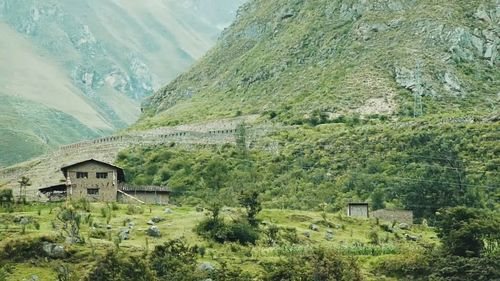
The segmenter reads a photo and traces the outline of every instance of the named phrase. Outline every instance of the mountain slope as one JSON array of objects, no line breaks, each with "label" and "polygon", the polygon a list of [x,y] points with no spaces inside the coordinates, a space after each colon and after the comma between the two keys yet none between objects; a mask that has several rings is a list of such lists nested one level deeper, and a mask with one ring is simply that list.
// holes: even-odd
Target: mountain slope
[{"label": "mountain slope", "polygon": [[[500,9],[498,0],[468,1],[418,1],[410,0],[368,1],[286,0],[274,1],[254,0],[242,7],[237,20],[223,35],[216,46],[195,66],[157,93],[143,105],[149,109],[136,127],[148,127],[246,113],[268,113],[287,123],[303,123],[316,113],[331,119],[346,114],[376,114],[405,116],[482,111],[496,111],[500,86],[499,58],[498,54]],[[418,94],[422,99],[415,108],[413,94]]]},{"label": "mountain slope", "polygon": [[[27,147],[31,144],[37,147],[36,151],[44,151],[69,142],[105,135],[134,122],[140,113],[140,99],[151,94],[153,90],[166,83],[188,67],[207,50],[211,47],[221,30],[232,21],[236,8],[244,1],[212,0],[208,1],[192,0],[187,1],[157,0],[144,2],[111,0],[101,1],[34,1],[0,0],[0,61],[0,93],[2,101],[14,96],[19,106],[43,112],[44,117],[51,116],[52,112],[66,116],[79,124],[77,130],[52,118],[36,120],[43,123],[36,131],[24,126],[20,129],[17,124],[30,123],[31,120],[10,111],[0,112],[0,130],[18,131],[19,137],[2,137],[2,147],[18,146],[26,140],[26,144],[19,149],[0,150],[0,165],[13,163],[38,154]],[[2,121],[15,117],[16,123]],[[77,131],[66,137],[64,131]],[[32,142],[33,138],[44,141]],[[18,153],[22,150],[30,153]]]}]

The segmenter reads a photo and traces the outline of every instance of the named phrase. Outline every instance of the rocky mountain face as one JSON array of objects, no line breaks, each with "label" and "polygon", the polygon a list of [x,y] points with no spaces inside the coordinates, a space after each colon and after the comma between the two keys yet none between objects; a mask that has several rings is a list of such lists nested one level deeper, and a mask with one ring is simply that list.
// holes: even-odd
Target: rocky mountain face
[{"label": "rocky mountain face", "polygon": [[140,101],[160,86],[168,82],[188,67],[211,47],[222,30],[232,22],[237,8],[244,1],[222,0],[188,0],[184,1],[164,0],[140,1],[99,0],[83,1],[57,0],[37,1],[0,0],[0,61],[0,97],[2,110],[0,114],[0,165],[20,161],[66,143],[104,135],[133,123],[140,113]]},{"label": "rocky mountain face", "polygon": [[470,112],[496,112],[500,94],[499,49],[500,39],[500,0],[467,1],[395,0],[368,1],[364,0],[341,1],[337,0],[279,0],[275,1],[253,0],[241,7],[236,20],[223,34],[214,49],[190,70],[159,91],[144,104],[147,112],[136,127],[147,127],[244,114],[268,114],[273,119],[293,124],[299,124],[317,117],[328,120],[347,115],[383,115],[397,117],[439,114],[466,114]]}]

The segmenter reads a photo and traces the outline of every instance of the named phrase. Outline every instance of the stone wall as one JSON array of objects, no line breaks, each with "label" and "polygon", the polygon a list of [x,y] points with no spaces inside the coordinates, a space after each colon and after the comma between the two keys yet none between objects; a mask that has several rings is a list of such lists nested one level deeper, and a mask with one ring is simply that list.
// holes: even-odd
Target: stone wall
[{"label": "stone wall", "polygon": [[[19,188],[17,182],[22,176],[28,176],[33,184],[29,187],[27,196],[34,199],[39,198],[38,189],[59,184],[64,178],[60,168],[64,166],[90,159],[110,163],[114,163],[119,152],[129,147],[159,145],[180,147],[189,150],[193,150],[205,147],[219,146],[230,143],[235,143],[236,139],[237,127],[243,122],[247,123],[246,138],[249,147],[255,148],[259,139],[270,133],[284,128],[269,124],[263,123],[256,125],[251,123],[255,121],[256,116],[232,118],[212,122],[161,128],[137,132],[132,132],[123,135],[113,136],[66,145],[50,153],[13,167],[0,170],[0,188],[12,188],[17,197]],[[276,150],[275,146],[267,147],[262,148]]]},{"label": "stone wall", "polygon": [[391,222],[395,221],[401,223],[413,224],[413,213],[412,211],[402,210],[396,210],[383,209],[379,210],[373,211],[369,214],[374,218],[378,218],[385,221]]}]

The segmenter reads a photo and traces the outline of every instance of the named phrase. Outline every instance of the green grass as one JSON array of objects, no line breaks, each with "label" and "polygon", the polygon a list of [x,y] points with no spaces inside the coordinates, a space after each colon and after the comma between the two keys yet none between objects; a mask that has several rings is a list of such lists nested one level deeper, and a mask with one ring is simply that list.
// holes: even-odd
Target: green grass
[{"label": "green grass", "polygon": [[[113,229],[109,230],[113,239],[124,225],[124,220],[131,219],[135,224],[130,239],[122,242],[119,251],[129,254],[143,253],[147,244],[149,250],[169,239],[182,238],[186,240],[188,244],[206,247],[206,255],[199,261],[207,261],[217,264],[219,260],[224,260],[233,265],[239,265],[245,270],[257,275],[260,269],[254,265],[256,260],[261,262],[278,260],[280,255],[303,252],[317,246],[334,248],[340,250],[354,247],[355,243],[362,243],[368,247],[386,249],[372,255],[366,252],[348,250],[349,254],[363,257],[363,265],[371,260],[367,255],[379,258],[384,255],[399,252],[405,252],[412,247],[418,247],[423,243],[437,244],[433,230],[414,227],[409,232],[416,235],[422,235],[422,240],[417,243],[398,239],[391,234],[387,243],[376,246],[368,246],[369,239],[367,234],[375,228],[382,235],[382,230],[378,228],[374,220],[348,218],[339,214],[329,213],[327,217],[329,222],[333,224],[343,225],[342,229],[333,229],[335,238],[331,241],[324,240],[327,228],[321,224],[321,215],[317,212],[265,209],[258,217],[267,223],[275,224],[280,227],[296,228],[300,240],[297,244],[269,246],[262,238],[255,246],[242,246],[234,243],[220,244],[204,240],[193,232],[194,226],[205,217],[204,213],[196,212],[195,208],[186,206],[181,207],[167,206],[173,210],[173,214],[165,214],[163,206],[143,206],[144,214],[126,215],[127,206],[119,204],[119,210],[112,211],[112,217],[110,223]],[[21,212],[6,213],[0,214],[0,247],[4,247],[10,240],[17,240],[44,235],[58,235],[59,231],[52,228],[57,208],[56,203],[49,206],[37,205],[27,208]],[[74,245],[69,247],[73,255],[65,261],[49,260],[37,262],[34,268],[30,262],[14,264],[13,272],[9,280],[21,280],[35,274],[45,280],[51,280],[55,273],[54,269],[62,263],[68,264],[70,267],[85,271],[95,260],[93,254],[100,255],[107,249],[115,247],[113,242],[106,239],[100,239],[88,238],[89,226],[82,223],[82,233],[88,242],[84,245]],[[28,226],[25,234],[20,234],[20,226],[10,222],[6,229],[6,221],[15,216],[26,216],[32,218],[40,223],[40,230]],[[152,216],[161,216],[167,220],[157,224],[163,234],[161,238],[147,238],[144,231],[149,227],[146,223]],[[94,222],[106,225],[106,219],[101,216],[101,209],[106,205],[99,203],[91,204],[91,212]],[[237,216],[242,211],[231,207],[230,212],[224,212],[223,216],[227,219]],[[320,228],[318,232],[309,230],[310,223],[318,223]],[[302,234],[307,231],[311,233],[311,237],[307,238]],[[367,277],[371,274],[367,271]]]}]

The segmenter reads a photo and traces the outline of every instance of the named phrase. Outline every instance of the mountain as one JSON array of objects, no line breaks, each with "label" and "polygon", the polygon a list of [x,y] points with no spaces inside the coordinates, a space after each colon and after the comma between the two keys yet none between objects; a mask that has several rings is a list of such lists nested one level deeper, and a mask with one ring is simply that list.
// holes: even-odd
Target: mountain
[{"label": "mountain", "polygon": [[[220,190],[220,197],[248,189],[258,191],[265,206],[271,208],[314,209],[325,201],[338,212],[349,202],[370,202],[377,208],[388,206],[413,210],[416,218],[433,220],[439,208],[461,205],[497,209],[500,196],[498,134],[500,127],[498,107],[500,96],[499,46],[500,40],[500,0],[469,1],[393,0],[381,1],[347,0],[252,0],[240,8],[236,20],[222,35],[213,49],[191,68],[152,96],[143,104],[144,114],[127,132],[148,135],[151,129],[197,122],[218,122],[226,118],[254,116],[252,120],[234,134],[236,146],[206,147],[199,138],[200,147],[184,149],[180,138],[169,138],[170,146],[136,147],[119,154],[118,161],[135,184],[167,185],[184,197],[202,197],[200,190]],[[209,184],[207,173],[214,170],[227,176],[215,184]],[[221,121],[218,128],[207,129],[212,135],[228,130]],[[212,143],[209,135],[204,143]],[[177,150],[178,157],[171,156]]]},{"label": "mountain", "polygon": [[245,4],[240,10],[238,18],[223,34],[214,48],[192,68],[159,91],[143,105],[148,110],[136,128],[173,124],[245,114],[268,114],[277,120],[291,124],[300,124],[318,116],[330,120],[346,115],[382,115],[394,117],[441,114],[465,114],[472,112],[498,112],[500,81],[498,46],[500,42],[499,33],[500,5],[498,0],[467,1],[393,0],[389,1],[287,0],[270,1],[256,0]]},{"label": "mountain", "polygon": [[184,1],[164,0],[155,0],[144,2],[129,0],[80,1],[58,0],[36,1],[0,0],[0,79],[0,135],[0,165],[12,164],[50,150],[59,145],[109,134],[134,122],[140,114],[140,101],[190,66],[212,46],[223,28],[230,24],[237,8],[244,1],[222,0],[188,0]]}]

